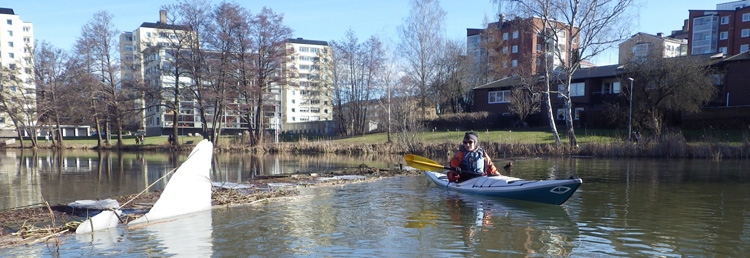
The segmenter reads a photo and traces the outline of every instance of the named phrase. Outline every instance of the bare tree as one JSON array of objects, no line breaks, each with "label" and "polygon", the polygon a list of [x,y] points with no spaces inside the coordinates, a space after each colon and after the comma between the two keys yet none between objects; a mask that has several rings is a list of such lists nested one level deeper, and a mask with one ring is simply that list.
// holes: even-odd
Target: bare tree
[{"label": "bare tree", "polygon": [[421,110],[421,119],[425,120],[426,110],[426,106],[432,106],[428,101],[428,97],[433,96],[430,91],[429,87],[435,79],[436,67],[439,57],[437,49],[441,46],[444,38],[444,31],[443,25],[446,13],[440,6],[439,0],[410,0],[411,7],[409,15],[405,19],[403,23],[399,28],[401,38],[400,49],[406,64],[406,71],[409,76],[414,77],[410,81],[417,84],[417,94],[420,100]]},{"label": "bare tree", "polygon": [[437,68],[435,80],[432,85],[433,92],[436,96],[437,110],[439,114],[443,114],[449,111],[453,113],[463,112],[467,110],[466,103],[466,98],[470,93],[470,88],[465,85],[470,76],[468,67],[469,63],[464,55],[465,49],[463,45],[460,41],[455,41],[447,40],[440,49],[439,62],[436,64]]},{"label": "bare tree", "polygon": [[[19,138],[22,147],[24,143],[23,138],[24,132],[29,135],[32,149],[38,146],[37,136],[38,129],[39,114],[36,110],[36,92],[34,88],[28,86],[24,82],[24,73],[30,77],[33,63],[15,62],[7,65],[3,65],[0,69],[0,84],[3,88],[0,92],[0,112],[6,114],[11,120]],[[31,46],[26,46],[26,51],[31,51]]]},{"label": "bare tree", "polygon": [[251,16],[247,10],[236,4],[221,3],[214,10],[212,14],[212,34],[206,36],[208,48],[213,52],[208,60],[211,68],[208,72],[212,95],[211,99],[214,112],[214,118],[211,130],[213,139],[218,139],[224,125],[228,123],[239,123],[239,121],[229,120],[241,111],[237,105],[239,96],[238,92],[247,88],[252,79],[245,77],[252,74],[249,63],[250,35],[250,27],[249,20]]},{"label": "bare tree", "polygon": [[273,112],[277,112],[275,105],[267,106],[266,101],[274,97],[270,90],[273,85],[283,85],[290,71],[284,66],[287,62],[289,52],[286,48],[286,41],[292,36],[292,30],[287,26],[283,24],[283,15],[273,12],[273,10],[264,7],[261,12],[252,17],[250,25],[251,45],[250,51],[254,54],[252,64],[254,82],[250,85],[253,96],[247,99],[248,103],[251,103],[250,112],[252,123],[248,123],[251,131],[251,145],[258,145],[262,143],[265,126],[264,115],[264,109],[270,107],[274,108]]},{"label": "bare tree", "polygon": [[647,56],[645,62],[631,62],[626,67],[626,73],[634,79],[632,96],[633,102],[633,120],[648,127],[655,135],[660,135],[667,123],[666,118],[671,114],[691,113],[698,112],[702,106],[706,104],[716,96],[717,89],[709,79],[710,70],[705,60],[695,56],[664,58],[657,54]]},{"label": "bare tree", "polygon": [[541,103],[540,99],[540,95],[529,89],[525,87],[519,87],[512,90],[510,102],[511,102],[510,108],[510,112],[519,116],[519,122],[521,126],[526,127],[526,118],[530,115],[538,113],[541,109],[540,110]]},{"label": "bare tree", "polygon": [[381,43],[378,38],[372,37],[364,42],[360,42],[353,30],[349,30],[341,41],[332,41],[333,59],[332,66],[334,85],[333,89],[334,99],[334,113],[339,125],[339,132],[348,135],[363,134],[368,131],[369,121],[367,114],[370,107],[369,102],[373,96],[384,61],[385,54]]},{"label": "bare tree", "polygon": [[[545,65],[544,77],[548,80],[563,82],[556,92],[548,88],[547,95],[557,93],[564,101],[564,111],[568,138],[572,146],[577,146],[577,140],[574,133],[573,118],[571,114],[572,103],[571,94],[571,83],[574,72],[579,69],[582,61],[591,59],[629,36],[627,24],[632,16],[627,16],[629,7],[633,4],[633,0],[516,0],[510,1],[518,13],[541,20],[542,26],[534,26],[538,29],[537,35],[543,39],[543,52],[541,57]],[[553,122],[554,115],[550,113],[548,117]],[[506,0],[495,0],[500,4]],[[552,125],[552,130],[556,133],[556,128]],[[555,70],[552,74],[550,68]]]},{"label": "bare tree", "polygon": [[165,120],[171,119],[173,145],[179,145],[179,127],[192,126],[192,121],[183,119],[192,116],[193,103],[197,102],[200,110],[203,103],[200,98],[210,94],[206,93],[202,84],[205,80],[204,75],[205,62],[201,43],[203,32],[210,8],[204,1],[184,0],[173,4],[162,6],[165,21],[157,23],[157,31],[158,35],[149,42],[143,42],[149,46],[140,46],[146,55],[158,55],[163,57],[160,73],[166,78],[159,85],[150,85],[155,93],[149,94],[152,98],[148,102],[148,107],[162,107],[166,108]]},{"label": "bare tree", "polygon": [[383,60],[382,71],[379,75],[379,79],[382,92],[383,98],[379,98],[379,104],[384,111],[385,109],[385,118],[387,137],[387,141],[388,143],[392,142],[392,125],[393,101],[396,96],[396,89],[400,87],[400,80],[398,80],[399,67],[397,63],[396,64],[395,54],[385,50],[385,55]]},{"label": "bare tree", "polygon": [[53,122],[55,126],[54,130],[50,130],[53,144],[60,148],[64,146],[61,129],[61,122],[64,118],[66,109],[74,103],[67,101],[65,96],[75,93],[70,91],[65,87],[67,76],[67,70],[68,56],[62,49],[56,48],[48,42],[44,41],[34,46],[34,77],[37,90],[37,109],[50,128]]},{"label": "bare tree", "polygon": [[[97,75],[101,83],[100,98],[99,100],[104,102],[106,106],[106,114],[109,115],[107,120],[113,122],[117,132],[117,143],[118,147],[122,146],[122,142],[123,126],[127,116],[132,115],[134,111],[132,100],[132,95],[127,93],[125,89],[121,88],[120,67],[118,55],[116,49],[119,33],[112,20],[112,15],[105,11],[98,11],[82,28],[79,42],[86,41],[91,52],[93,63],[93,73]],[[112,134],[109,130],[107,133]]]}]

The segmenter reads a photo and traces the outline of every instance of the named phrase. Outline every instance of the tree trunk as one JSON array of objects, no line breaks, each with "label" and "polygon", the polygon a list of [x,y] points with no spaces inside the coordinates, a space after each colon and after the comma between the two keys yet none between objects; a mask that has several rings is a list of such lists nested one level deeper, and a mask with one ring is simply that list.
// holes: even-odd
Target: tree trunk
[{"label": "tree trunk", "polygon": [[556,145],[560,145],[560,138],[556,127],[555,120],[555,113],[553,113],[550,95],[549,87],[549,83],[547,83],[547,88],[546,92],[543,93],[545,97],[545,103],[547,108],[548,120],[550,125],[550,129],[553,134],[556,144]]},{"label": "tree trunk", "polygon": [[566,98],[565,101],[565,106],[564,104],[565,112],[564,110],[565,116],[564,115],[565,120],[567,129],[567,134],[569,141],[570,145],[574,147],[578,147],[577,140],[574,131],[574,127],[573,118],[574,114],[572,112],[572,104],[570,98]]}]

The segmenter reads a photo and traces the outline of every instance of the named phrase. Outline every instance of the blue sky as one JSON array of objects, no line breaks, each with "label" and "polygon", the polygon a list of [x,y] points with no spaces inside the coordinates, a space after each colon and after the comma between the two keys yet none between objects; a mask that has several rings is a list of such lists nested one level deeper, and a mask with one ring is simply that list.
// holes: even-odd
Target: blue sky
[{"label": "blue sky", "polygon": [[[342,39],[347,30],[352,29],[362,41],[373,35],[382,37],[386,41],[396,41],[397,37],[396,29],[409,11],[409,0],[384,0],[374,1],[352,0],[246,0],[237,2],[249,9],[252,13],[257,13],[264,5],[285,16],[285,23],[293,29],[294,37],[326,41]],[[4,1],[0,7],[11,8],[24,21],[33,23],[36,40],[50,42],[58,48],[70,49],[80,34],[81,26],[91,19],[95,12],[105,10],[113,14],[115,24],[120,31],[131,31],[136,29],[142,22],[157,22],[160,7],[176,1],[154,0],[108,1],[94,0],[26,0],[24,1]],[[668,34],[673,30],[680,29],[690,9],[715,9],[715,4],[730,1],[686,0],[636,0],[639,15],[633,23],[633,33],[642,32],[654,34],[661,32]],[[447,13],[445,27],[448,38],[465,40],[466,28],[481,28],[487,19],[496,20],[497,7],[491,0],[442,0],[441,5]],[[604,65],[616,62],[617,55],[616,51],[609,51],[597,58],[593,63]]]}]

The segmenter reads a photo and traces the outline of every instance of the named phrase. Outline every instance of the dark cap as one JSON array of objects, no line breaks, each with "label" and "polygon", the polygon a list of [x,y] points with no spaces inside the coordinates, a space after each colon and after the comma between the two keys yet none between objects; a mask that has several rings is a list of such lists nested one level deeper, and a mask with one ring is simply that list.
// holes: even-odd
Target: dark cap
[{"label": "dark cap", "polygon": [[471,140],[475,142],[476,144],[478,141],[478,135],[476,133],[472,132],[467,132],[464,137],[464,141]]}]

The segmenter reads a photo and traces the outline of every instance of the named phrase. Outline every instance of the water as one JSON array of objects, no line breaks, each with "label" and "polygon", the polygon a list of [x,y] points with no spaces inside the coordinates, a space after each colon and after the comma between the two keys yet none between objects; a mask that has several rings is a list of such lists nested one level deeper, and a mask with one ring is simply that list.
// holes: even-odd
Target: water
[{"label": "water", "polygon": [[[89,256],[114,255],[128,257],[185,255],[189,256],[290,257],[457,257],[474,256],[599,257],[603,256],[640,257],[671,257],[698,256],[741,257],[750,251],[750,177],[745,169],[749,161],[605,159],[534,159],[514,161],[512,176],[530,179],[561,178],[574,174],[583,178],[584,183],[568,202],[560,206],[511,201],[451,192],[435,187],[422,176],[397,177],[339,187],[303,188],[299,197],[255,205],[230,208],[224,207],[189,215],[171,222],[135,229],[118,228],[109,232],[60,238],[59,255],[66,256]],[[298,168],[315,167],[341,167],[349,157],[295,159],[288,157],[280,159],[271,158],[263,164],[279,164],[282,171],[287,171],[284,164],[291,163]],[[47,244],[0,249],[0,256],[52,256],[58,253]],[[243,168],[217,172],[213,176],[235,180],[252,176]],[[226,167],[251,163],[239,155],[220,162]],[[123,171],[122,178],[137,177],[142,173]],[[388,166],[392,161],[367,160]],[[266,166],[259,166],[260,171],[267,172]]]}]

